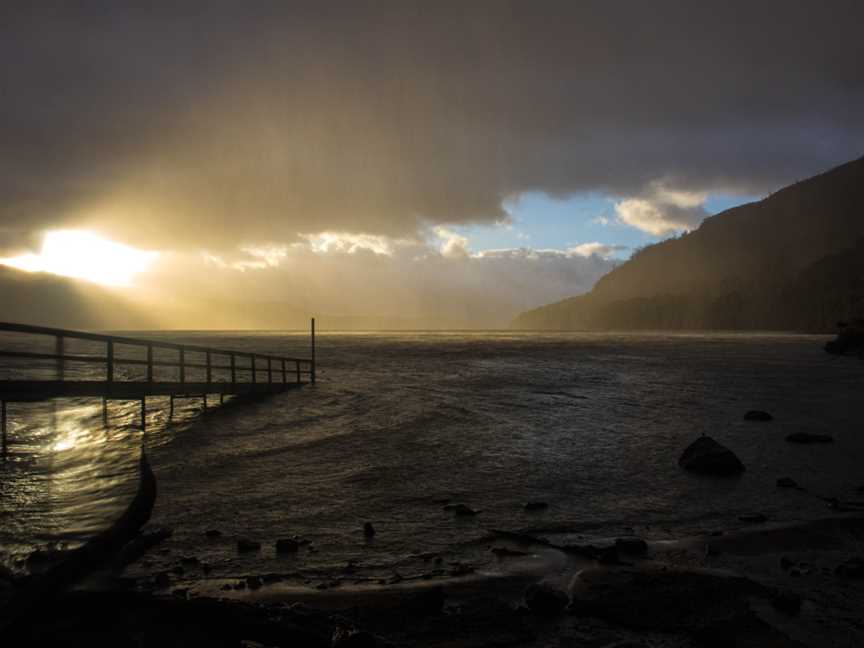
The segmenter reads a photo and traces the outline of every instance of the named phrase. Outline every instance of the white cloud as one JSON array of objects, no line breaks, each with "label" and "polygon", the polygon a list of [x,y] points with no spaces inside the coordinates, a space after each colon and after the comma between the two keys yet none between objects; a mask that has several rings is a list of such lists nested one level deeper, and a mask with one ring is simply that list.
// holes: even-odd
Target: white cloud
[{"label": "white cloud", "polygon": [[440,254],[446,258],[464,258],[469,256],[468,243],[467,238],[443,227],[439,226],[434,229],[435,234],[442,242],[440,249]]},{"label": "white cloud", "polygon": [[653,183],[645,195],[616,202],[615,208],[619,221],[656,236],[660,236],[682,230],[691,230],[696,228],[708,214],[704,207],[707,197],[706,193],[675,190],[666,186],[662,183]]},{"label": "white cloud", "polygon": [[584,243],[567,249],[569,253],[584,257],[590,257],[595,255],[602,258],[608,258],[614,255],[616,252],[628,249],[627,246],[604,244],[596,241]]}]

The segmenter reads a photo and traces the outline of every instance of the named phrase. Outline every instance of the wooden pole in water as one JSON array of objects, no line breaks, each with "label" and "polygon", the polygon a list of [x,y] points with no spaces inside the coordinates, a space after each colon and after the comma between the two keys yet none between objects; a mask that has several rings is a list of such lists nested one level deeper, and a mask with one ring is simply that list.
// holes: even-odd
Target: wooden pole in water
[{"label": "wooden pole in water", "polygon": [[315,320],[314,316],[311,320],[311,364],[310,377],[311,383],[315,384],[316,378],[316,370],[315,347]]},{"label": "wooden pole in water", "polygon": [[0,427],[2,427],[2,453],[4,457],[6,456],[8,451],[7,432],[7,405],[5,400],[0,401]]}]

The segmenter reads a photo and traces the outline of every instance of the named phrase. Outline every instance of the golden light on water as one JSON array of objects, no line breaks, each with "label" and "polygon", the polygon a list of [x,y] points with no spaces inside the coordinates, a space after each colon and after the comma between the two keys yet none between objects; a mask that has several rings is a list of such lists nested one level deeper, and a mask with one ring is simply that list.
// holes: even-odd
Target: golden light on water
[{"label": "golden light on water", "polygon": [[29,253],[0,260],[0,264],[29,272],[44,272],[88,281],[107,286],[118,287],[129,286],[135,276],[148,270],[158,256],[158,252],[139,250],[130,246],[111,241],[91,232],[83,230],[54,230],[45,233],[41,250],[38,254]]}]

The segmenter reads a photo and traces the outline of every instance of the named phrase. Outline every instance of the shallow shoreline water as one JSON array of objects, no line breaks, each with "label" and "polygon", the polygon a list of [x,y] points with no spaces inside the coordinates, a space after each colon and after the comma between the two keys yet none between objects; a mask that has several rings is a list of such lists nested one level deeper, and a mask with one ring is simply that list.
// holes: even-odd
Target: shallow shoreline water
[{"label": "shallow shoreline water", "polygon": [[[160,399],[151,399],[146,441],[161,490],[153,521],[176,530],[168,545],[172,556],[195,555],[216,577],[298,570],[320,579],[337,578],[349,564],[356,575],[376,580],[428,570],[423,557],[435,553],[448,563],[468,563],[480,571],[496,566],[485,541],[489,528],[540,534],[566,542],[633,533],[656,539],[744,525],[737,516],[759,512],[774,520],[805,520],[825,513],[824,497],[849,498],[856,488],[864,445],[857,432],[862,416],[852,407],[864,370],[856,359],[827,356],[819,336],[753,335],[428,334],[324,335],[319,338],[319,384],[258,402],[200,411],[200,401],[184,401],[171,422]],[[17,547],[17,558],[34,544],[81,541],[120,510],[135,486],[129,480],[137,451],[136,408],[112,403],[111,426],[103,431],[92,402],[55,412],[55,427],[38,421],[16,432],[26,452],[3,475],[10,492],[25,483],[35,532],[27,541],[27,516],[4,511],[4,520],[19,520],[18,527],[4,526],[3,548]],[[716,480],[685,474],[676,464],[682,447],[704,432],[733,448],[749,469],[739,478]],[[224,347],[301,354],[307,341],[303,335],[160,334],[165,337]],[[784,436],[797,431],[830,432],[838,441],[826,447],[794,447]],[[312,543],[293,556],[277,556],[273,547],[278,538],[296,535]],[[770,410],[776,419],[766,425],[742,421],[743,412],[754,408]],[[238,555],[235,541],[243,535],[262,542],[262,552]],[[442,509],[446,500],[468,505],[480,514],[462,518]],[[778,490],[774,481],[783,476],[794,477],[806,490]],[[149,568],[172,570],[174,558],[155,556]],[[545,511],[527,512],[523,504],[537,500],[549,504]],[[365,521],[374,523],[377,535],[369,542],[361,531]],[[47,505],[38,492],[46,483],[53,490]],[[220,539],[205,540],[208,528],[221,531]],[[41,481],[26,482],[33,465]]]}]

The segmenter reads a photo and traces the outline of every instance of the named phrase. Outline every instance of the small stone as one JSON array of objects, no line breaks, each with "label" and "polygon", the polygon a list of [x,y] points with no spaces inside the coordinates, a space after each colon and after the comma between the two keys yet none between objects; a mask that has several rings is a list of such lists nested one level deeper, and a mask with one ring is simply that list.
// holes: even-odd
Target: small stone
[{"label": "small stone", "polygon": [[197,557],[191,556],[193,557],[181,557],[181,564],[185,566],[197,566],[201,563]]},{"label": "small stone", "polygon": [[794,566],[796,564],[791,559],[786,556],[782,556],[780,560],[780,565],[782,569],[787,570]]},{"label": "small stone", "polygon": [[828,443],[834,442],[834,438],[832,436],[824,434],[819,434],[803,432],[798,432],[788,435],[786,438],[787,442],[803,444]]},{"label": "small stone", "polygon": [[260,589],[264,583],[260,577],[253,577],[251,576],[246,578],[246,584],[249,589],[254,590]]},{"label": "small stone", "polygon": [[276,540],[275,549],[278,554],[296,553],[300,547],[299,542],[293,538],[281,538]]},{"label": "small stone", "polygon": [[541,501],[533,501],[527,502],[524,506],[524,510],[530,512],[535,512],[544,510],[548,509],[548,503]]},{"label": "small stone", "polygon": [[205,531],[205,536],[212,539],[221,537],[223,535],[222,532],[216,529],[212,529]]},{"label": "small stone", "polygon": [[751,421],[765,422],[773,420],[773,416],[769,413],[764,411],[758,410],[751,410],[746,412],[744,416],[744,420]]},{"label": "small stone", "polygon": [[367,521],[363,526],[363,533],[366,538],[370,538],[375,537],[376,531],[372,523]]},{"label": "small stone", "polygon": [[461,503],[456,504],[449,504],[444,506],[443,510],[451,512],[458,516],[473,516],[477,515],[477,512],[466,505]]},{"label": "small stone", "polygon": [[561,613],[568,606],[569,599],[566,593],[546,583],[541,582],[530,585],[526,590],[525,595],[525,599],[528,609],[536,614],[545,615],[553,615]]},{"label": "small stone", "polygon": [[258,542],[245,537],[240,537],[237,542],[237,551],[243,553],[256,552],[260,550],[261,544]]},{"label": "small stone", "polygon": [[615,542],[615,546],[618,552],[630,554],[643,554],[647,552],[648,546],[644,539],[636,537],[632,537],[630,538],[618,538]]},{"label": "small stone", "polygon": [[768,518],[764,514],[758,513],[753,514],[747,514],[739,516],[738,519],[743,522],[754,523],[758,524],[766,522]]},{"label": "small stone", "polygon": [[475,568],[467,563],[460,563],[462,562],[454,564],[456,565],[451,569],[450,574],[451,576],[456,577],[468,575],[475,572]]},{"label": "small stone", "polygon": [[331,642],[332,648],[376,648],[378,643],[374,635],[366,631],[358,630],[354,628],[337,628],[332,637]]},{"label": "small stone", "polygon": [[163,571],[157,574],[154,580],[156,586],[163,589],[169,587],[171,582],[170,576],[168,572]]},{"label": "small stone", "polygon": [[796,481],[788,477],[782,477],[776,480],[776,486],[782,488],[797,488],[799,487]]}]

